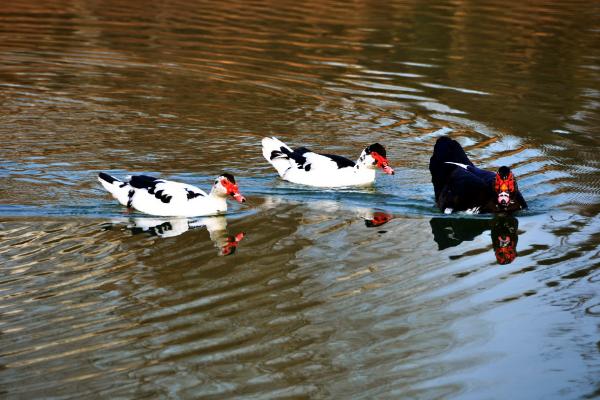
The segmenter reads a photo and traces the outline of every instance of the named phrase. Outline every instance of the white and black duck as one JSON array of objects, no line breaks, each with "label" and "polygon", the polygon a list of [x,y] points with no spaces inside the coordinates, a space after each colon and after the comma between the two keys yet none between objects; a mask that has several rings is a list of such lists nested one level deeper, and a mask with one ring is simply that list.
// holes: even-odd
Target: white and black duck
[{"label": "white and black duck", "polygon": [[98,174],[98,179],[102,185],[120,204],[147,214],[158,216],[177,216],[186,217],[216,215],[227,212],[227,199],[231,197],[239,202],[245,202],[245,198],[240,193],[234,178],[231,174],[225,173],[216,178],[209,194],[192,185],[166,180],[144,175],[131,176],[125,182],[102,172]]},{"label": "white and black duck", "polygon": [[474,213],[485,213],[512,212],[528,208],[527,204],[518,188],[516,180],[510,168],[506,166],[502,166],[495,172],[483,170],[474,166],[459,143],[445,135],[437,140],[429,166],[434,188],[436,204],[440,210],[447,214],[457,211],[466,211]]},{"label": "white and black duck", "polygon": [[274,137],[264,137],[262,141],[262,152],[266,160],[270,162],[284,180],[299,184],[321,187],[337,187],[367,185],[372,184],[375,180],[377,168],[381,169],[387,174],[394,174],[394,170],[389,166],[384,146],[378,143],[373,144],[365,148],[356,162],[338,155],[316,153],[304,147],[300,147],[293,150],[283,142]]}]

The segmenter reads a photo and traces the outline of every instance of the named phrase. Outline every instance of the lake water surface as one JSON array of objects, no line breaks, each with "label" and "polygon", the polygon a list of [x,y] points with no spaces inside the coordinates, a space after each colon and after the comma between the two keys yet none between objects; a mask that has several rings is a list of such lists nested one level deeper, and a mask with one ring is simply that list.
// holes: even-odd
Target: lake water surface
[{"label": "lake water surface", "polygon": [[[580,399],[600,396],[600,5],[589,1],[303,1],[179,1],[55,0],[48,2],[16,0],[0,2],[0,397],[8,399],[153,398],[257,398]],[[440,214],[434,206],[428,164],[435,139],[444,133],[458,139],[476,164],[489,169],[511,164],[531,209],[511,218]],[[103,191],[95,177],[100,170],[115,174],[146,173],[208,187],[221,170],[233,173],[249,203],[232,206],[227,216],[196,220],[158,219],[126,212]],[[282,182],[261,155],[260,138],[272,134],[289,143],[355,158],[371,142],[385,143],[396,176],[380,176],[371,189],[315,190]],[[516,242],[516,259],[499,257],[498,237]]]}]

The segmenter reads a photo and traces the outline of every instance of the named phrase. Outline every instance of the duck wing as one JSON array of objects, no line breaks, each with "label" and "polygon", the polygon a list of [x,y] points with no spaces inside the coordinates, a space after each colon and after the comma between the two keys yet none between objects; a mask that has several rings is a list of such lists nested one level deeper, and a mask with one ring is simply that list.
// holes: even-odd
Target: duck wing
[{"label": "duck wing", "polygon": [[143,208],[142,203],[145,205],[152,205],[156,206],[161,204],[168,205],[182,205],[197,197],[206,197],[207,195],[204,191],[192,185],[157,178],[145,175],[137,175],[131,177],[128,184],[136,190],[130,191],[128,206],[139,209]]},{"label": "duck wing", "polygon": [[492,188],[483,178],[464,168],[455,168],[451,173],[445,185],[440,191],[437,203],[441,211],[448,209],[455,211],[462,211],[479,207],[480,212],[490,211],[490,201],[493,201],[494,194]]},{"label": "duck wing", "polygon": [[488,185],[492,188],[495,182],[496,174],[497,173],[489,171],[481,169],[471,165],[472,166],[467,166],[466,170],[481,179]]},{"label": "duck wing", "polygon": [[442,190],[447,183],[452,173],[457,167],[466,168],[470,166],[475,167],[469,159],[461,145],[456,141],[446,136],[439,138],[434,146],[433,156],[430,159],[429,168],[432,178],[436,202]]},{"label": "duck wing", "polygon": [[303,160],[303,169],[307,171],[319,172],[322,171],[333,171],[348,167],[354,167],[356,163],[342,156],[327,154],[321,154],[310,151],[305,148],[301,148],[294,151],[300,150]]},{"label": "duck wing", "polygon": [[[292,168],[309,172],[310,171],[330,171],[348,167],[354,167],[356,163],[342,156],[327,154],[320,154],[312,151],[305,147],[300,147],[293,150],[283,146],[278,150],[272,152],[271,160],[278,159],[286,159],[290,162],[287,168],[288,169]],[[287,171],[287,170],[281,171],[284,175]]]}]

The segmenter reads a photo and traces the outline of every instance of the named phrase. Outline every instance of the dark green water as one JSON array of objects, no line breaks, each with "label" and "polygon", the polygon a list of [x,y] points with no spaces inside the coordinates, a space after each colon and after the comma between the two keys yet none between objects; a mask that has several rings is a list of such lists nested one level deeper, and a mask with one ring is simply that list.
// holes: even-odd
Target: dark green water
[{"label": "dark green water", "polygon": [[[580,399],[600,395],[600,261],[600,4],[588,1],[481,2],[477,1],[160,2],[61,0],[42,2],[14,1],[0,3],[0,393],[2,398],[257,398]],[[443,216],[435,209],[427,164],[436,138],[444,133],[461,141],[475,164],[490,169],[511,164],[530,209],[510,220],[483,216]],[[107,196],[95,179],[97,172],[158,174],[206,188],[223,169],[234,173],[249,202],[224,217],[190,221],[155,219],[127,213]],[[384,142],[396,176],[380,176],[372,189],[314,190],[281,182],[260,153],[260,138],[274,134],[286,142],[355,158],[368,143]],[[516,244],[516,259],[506,265],[496,261],[497,237],[508,235]],[[383,215],[392,220],[376,227],[369,220]]]}]

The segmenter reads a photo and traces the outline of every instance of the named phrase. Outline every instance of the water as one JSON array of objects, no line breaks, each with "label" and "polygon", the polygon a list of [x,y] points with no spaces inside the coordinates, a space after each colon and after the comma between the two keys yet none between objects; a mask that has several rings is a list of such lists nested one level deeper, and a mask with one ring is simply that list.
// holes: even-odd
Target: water
[{"label": "water", "polygon": [[[592,398],[600,394],[599,288],[599,230],[600,7],[589,1],[491,2],[434,1],[364,2],[138,2],[59,0],[46,4],[17,0],[0,4],[0,135],[0,392],[3,398],[440,398]],[[476,164],[489,169],[511,164],[531,209],[507,219],[484,216],[443,216],[435,209],[427,165],[436,137],[447,133],[462,143]],[[248,205],[234,205],[226,217],[193,220],[159,219],[126,213],[105,194],[95,179],[97,172],[158,174],[206,188],[223,169],[236,175]],[[287,142],[356,158],[367,143],[384,142],[397,175],[379,177],[373,188],[320,191],[281,182],[260,154],[260,138],[272,134]],[[516,243],[515,259],[498,251],[498,237]]]}]

